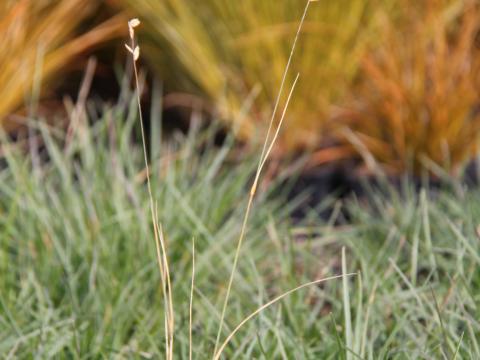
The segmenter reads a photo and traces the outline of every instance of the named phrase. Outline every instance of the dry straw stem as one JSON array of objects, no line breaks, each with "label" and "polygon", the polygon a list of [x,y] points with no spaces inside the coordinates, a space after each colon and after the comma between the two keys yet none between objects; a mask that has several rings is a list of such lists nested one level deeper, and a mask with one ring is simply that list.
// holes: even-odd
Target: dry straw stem
[{"label": "dry straw stem", "polygon": [[281,124],[283,121],[285,112],[298,79],[298,74],[288,96],[286,105],[273,139],[265,153],[264,158],[260,158],[259,166],[252,186],[250,192],[246,210],[235,254],[231,272],[223,305],[222,310],[219,328],[217,335],[215,350],[216,351],[223,327],[224,319],[233,281],[237,266],[240,252],[246,232],[247,225],[258,183],[260,175],[266,160],[268,158],[274,142],[278,135]]},{"label": "dry straw stem", "polygon": [[236,326],[234,330],[230,333],[222,344],[219,349],[215,354],[213,359],[218,360],[223,352],[225,348],[237,332],[249,321],[264,310],[286,297],[299,290],[325,282],[342,278],[346,279],[348,277],[356,275],[356,273],[350,273],[346,274],[338,275],[317,280],[303,284],[280,295],[260,307],[249,315]]},{"label": "dry straw stem", "polygon": [[189,312],[189,360],[192,360],[192,356],[193,344],[192,338],[193,316],[193,294],[194,290],[195,274],[195,240],[193,237],[192,242],[192,266],[191,287],[190,291]]},{"label": "dry straw stem", "polygon": [[352,360],[353,340],[350,305],[349,290],[347,275],[346,252],[346,248],[342,247],[341,259],[342,269],[342,274],[343,296],[343,301],[345,324],[345,336],[346,356],[346,360]]},{"label": "dry straw stem", "polygon": [[[124,33],[123,16],[119,15],[78,36],[76,34],[79,25],[94,14],[99,5],[96,1],[88,0],[61,1],[45,0],[22,0],[18,1],[0,1],[0,32],[2,36],[2,50],[0,54],[0,82],[2,86],[0,93],[0,123],[6,126],[5,120],[8,115],[18,110],[23,106],[25,98],[31,93],[34,86],[41,85],[43,92],[64,72],[73,58],[100,43],[118,36]],[[34,84],[37,80],[41,84]]]},{"label": "dry straw stem", "polygon": [[216,353],[223,327],[226,310],[227,307],[240,252],[242,246],[246,231],[248,220],[261,173],[267,159],[277,139],[284,120],[287,109],[292,95],[298,80],[299,74],[296,75],[294,81],[287,98],[285,106],[272,139],[270,139],[278,108],[292,60],[298,39],[308,11],[309,6],[312,1],[308,0],[306,4],[296,34],[282,78],[272,114],[262,150],[254,180],[250,192],[246,210],[235,254],[231,272],[223,305],[221,315],[219,327],[216,339],[214,353]]},{"label": "dry straw stem", "polygon": [[478,137],[480,133],[480,112],[474,109],[478,106],[480,72],[478,40],[480,13],[478,6],[472,2],[449,1],[445,2],[431,1],[419,4],[407,3],[398,16],[401,20],[394,22],[386,16],[380,46],[371,49],[362,62],[362,79],[356,91],[356,102],[350,107],[347,122],[352,132],[342,139],[363,153],[367,153],[391,173],[410,171],[418,173],[430,162],[439,165],[454,175],[458,173],[462,166],[476,153]]},{"label": "dry straw stem", "polygon": [[147,155],[145,135],[140,97],[140,90],[137,66],[136,64],[139,57],[140,48],[135,42],[135,28],[140,25],[140,21],[135,18],[129,21],[128,25],[130,40],[130,46],[125,43],[126,49],[132,54],[136,92],[142,141],[144,159],[145,163],[146,175],[151,215],[154,233],[157,260],[161,277],[161,282],[165,306],[164,314],[165,316],[165,334],[166,332],[165,343],[166,359],[169,360],[173,359],[174,334],[174,315],[171,283],[170,274],[164,236],[162,228],[158,219],[158,210],[153,197],[150,175],[150,170]]}]

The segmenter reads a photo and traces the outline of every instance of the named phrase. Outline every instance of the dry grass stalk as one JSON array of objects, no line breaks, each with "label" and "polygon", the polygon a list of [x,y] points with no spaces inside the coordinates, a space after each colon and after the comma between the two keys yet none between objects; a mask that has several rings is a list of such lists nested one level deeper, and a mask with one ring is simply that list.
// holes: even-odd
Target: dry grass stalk
[{"label": "dry grass stalk", "polygon": [[345,273],[345,274],[333,276],[317,280],[303,284],[286,292],[285,292],[261,306],[256,310],[242,320],[227,337],[213,357],[213,360],[219,360],[224,350],[229,343],[237,332],[249,321],[257,315],[266,309],[293,293],[305,288],[320,284],[329,281],[343,278],[344,279],[356,275],[356,273]]},{"label": "dry grass stalk", "polygon": [[154,233],[157,260],[161,277],[161,282],[165,306],[165,331],[166,333],[165,342],[166,360],[173,360],[174,332],[174,315],[171,283],[170,278],[170,273],[164,236],[162,228],[158,219],[158,211],[153,196],[146,146],[145,133],[143,123],[143,118],[140,97],[140,90],[137,66],[137,61],[139,58],[140,49],[135,40],[135,28],[140,25],[140,21],[135,18],[128,22],[130,41],[130,45],[124,44],[132,56],[136,91],[143,150],[148,191],[151,215]]},{"label": "dry grass stalk", "polygon": [[193,237],[192,242],[192,266],[191,287],[190,291],[189,312],[189,360],[192,360],[193,342],[192,336],[193,320],[193,297],[195,278],[195,240]]},{"label": "dry grass stalk", "polygon": [[247,225],[258,183],[261,173],[277,139],[284,120],[288,106],[299,77],[299,73],[296,76],[287,98],[284,109],[272,138],[270,139],[278,108],[291,63],[300,34],[303,25],[305,21],[311,0],[307,0],[293,43],[288,60],[286,64],[272,114],[262,150],[254,180],[250,192],[246,210],[235,254],[231,272],[223,305],[221,315],[220,322],[215,345],[214,354],[216,354],[224,322],[225,315],[227,307],[240,252],[246,232]]}]

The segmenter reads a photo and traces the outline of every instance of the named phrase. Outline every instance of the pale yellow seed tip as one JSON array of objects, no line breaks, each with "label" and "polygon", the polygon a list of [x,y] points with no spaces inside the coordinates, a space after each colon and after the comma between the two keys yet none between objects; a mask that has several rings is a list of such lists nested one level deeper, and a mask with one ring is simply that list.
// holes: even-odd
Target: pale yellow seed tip
[{"label": "pale yellow seed tip", "polygon": [[140,26],[140,21],[136,18],[130,19],[128,23],[129,27],[134,28],[138,26],[139,24]]},{"label": "pale yellow seed tip", "polygon": [[135,18],[128,21],[129,33],[131,39],[135,38],[134,37],[134,28],[138,26],[140,23],[140,21],[136,18]]}]

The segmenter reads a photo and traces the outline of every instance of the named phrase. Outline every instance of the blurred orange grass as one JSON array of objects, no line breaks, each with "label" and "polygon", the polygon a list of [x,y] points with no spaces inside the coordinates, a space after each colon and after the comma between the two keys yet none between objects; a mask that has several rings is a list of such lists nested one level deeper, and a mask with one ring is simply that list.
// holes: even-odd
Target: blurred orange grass
[{"label": "blurred orange grass", "polygon": [[399,16],[403,17],[400,22],[385,17],[381,46],[368,52],[362,61],[362,79],[355,93],[356,99],[346,117],[349,130],[344,130],[340,138],[365,157],[366,152],[389,173],[411,172],[418,173],[426,167],[431,169],[432,164],[438,165],[452,174],[457,174],[465,163],[476,154],[478,140],[480,133],[479,88],[480,70],[478,40],[480,25],[480,12],[478,6],[468,1],[450,1],[444,2],[429,0],[422,4],[407,3]]},{"label": "blurred orange grass", "polygon": [[53,80],[58,79],[66,70],[66,66],[77,56],[96,45],[124,33],[122,15],[118,15],[104,22],[92,29],[77,36],[78,29],[85,21],[94,15],[99,6],[98,2],[91,0],[58,1],[50,0],[22,0],[18,1],[0,1],[0,29],[3,45],[0,54],[0,82],[3,86],[0,90],[0,122],[8,127],[6,120],[7,116],[23,107],[36,86],[41,86],[42,90],[51,85]]}]

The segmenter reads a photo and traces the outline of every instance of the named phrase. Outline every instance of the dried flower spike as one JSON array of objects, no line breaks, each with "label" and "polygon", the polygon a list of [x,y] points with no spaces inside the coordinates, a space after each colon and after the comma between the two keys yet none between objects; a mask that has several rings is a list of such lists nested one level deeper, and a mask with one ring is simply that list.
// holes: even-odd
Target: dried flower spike
[{"label": "dried flower spike", "polygon": [[133,55],[134,62],[138,60],[140,54],[140,50],[138,46],[134,46],[134,28],[140,25],[140,21],[136,18],[134,18],[130,20],[129,19],[128,24],[130,37],[132,41],[132,47],[131,47],[126,44],[125,45],[126,49]]}]

